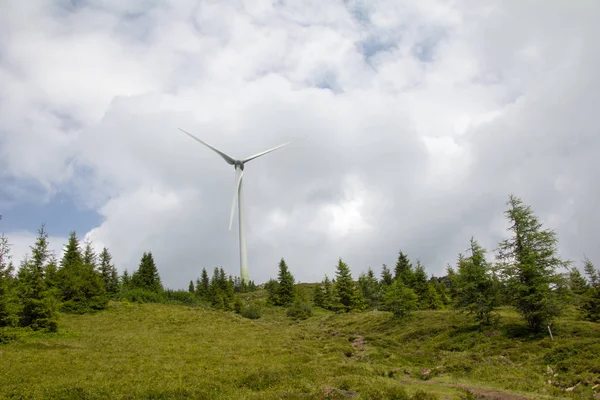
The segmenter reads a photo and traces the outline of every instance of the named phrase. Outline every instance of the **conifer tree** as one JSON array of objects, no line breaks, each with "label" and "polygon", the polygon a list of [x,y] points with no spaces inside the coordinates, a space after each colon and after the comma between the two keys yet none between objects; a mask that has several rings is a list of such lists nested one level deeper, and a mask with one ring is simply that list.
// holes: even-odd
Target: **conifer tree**
[{"label": "conifer tree", "polygon": [[131,283],[133,287],[147,290],[155,293],[159,293],[163,290],[160,277],[151,251],[143,253],[138,270],[134,272],[131,278]]},{"label": "conifer tree", "polygon": [[289,269],[284,259],[282,257],[279,264],[278,280],[277,291],[277,295],[274,300],[274,304],[280,306],[287,306],[291,305],[295,297],[295,293],[294,278]]},{"label": "conifer tree", "polygon": [[39,230],[35,245],[31,247],[32,254],[31,258],[26,257],[23,261],[18,275],[19,285],[18,285],[21,308],[19,314],[19,321],[21,326],[28,326],[35,330],[46,330],[55,333],[58,329],[58,316],[55,299],[51,296],[44,280],[44,268],[50,254],[48,247],[48,235],[44,228],[44,223]]},{"label": "conifer tree", "polygon": [[132,287],[131,278],[131,277],[126,269],[124,271],[120,279],[120,286],[125,290],[127,290],[131,288]]},{"label": "conifer tree", "polygon": [[82,258],[84,265],[92,266],[92,269],[96,270],[96,261],[97,257],[93,249],[91,240],[87,239],[86,239],[84,243],[85,245],[83,253]]},{"label": "conifer tree", "polygon": [[336,280],[334,284],[334,290],[335,302],[334,309],[347,312],[361,307],[360,300],[361,297],[357,292],[354,281],[353,281],[349,267],[339,258],[336,274]]},{"label": "conifer tree", "polygon": [[13,326],[17,324],[16,305],[13,294],[13,280],[12,271],[13,269],[10,252],[10,245],[7,238],[2,234],[0,237],[0,327]]},{"label": "conifer tree", "polygon": [[494,283],[492,279],[490,266],[485,257],[486,250],[472,237],[469,245],[471,254],[468,258],[459,253],[457,268],[457,274],[453,276],[453,283],[457,291],[455,307],[474,315],[475,319],[483,324],[489,324],[491,321],[491,314],[497,304],[495,288]]},{"label": "conifer tree", "polygon": [[321,284],[317,284],[313,289],[312,300],[314,305],[318,307],[325,308],[324,303],[325,305],[325,298],[323,288]]},{"label": "conifer tree", "polygon": [[271,305],[276,305],[279,303],[278,296],[278,288],[279,284],[277,280],[271,278],[265,283],[264,287],[267,292],[267,303]]},{"label": "conifer tree", "polygon": [[57,275],[61,296],[63,301],[62,310],[72,312],[85,312],[95,310],[104,309],[108,301],[106,294],[106,290],[100,274],[96,271],[94,266],[95,258],[91,256],[91,245],[88,241],[88,248],[87,258],[84,260],[79,247],[79,243],[77,239],[76,232],[72,231],[64,252]]},{"label": "conifer tree", "polygon": [[417,259],[417,264],[413,271],[412,266],[403,273],[400,278],[404,284],[406,286],[412,289],[417,294],[419,301],[419,308],[424,309],[428,309],[432,307],[432,304],[436,304],[436,299],[430,297],[435,296],[429,289],[430,288],[424,266]]},{"label": "conifer tree", "polygon": [[190,293],[194,293],[195,291],[195,289],[193,280],[190,280],[190,281],[189,285],[188,290]]},{"label": "conifer tree", "polygon": [[373,270],[369,267],[366,274],[365,273],[361,273],[358,280],[358,286],[361,291],[364,298],[366,302],[368,307],[372,309],[377,307],[380,300],[380,289],[379,284],[374,274]]},{"label": "conifer tree", "polygon": [[584,268],[589,281],[589,286],[584,295],[580,307],[584,319],[593,322],[600,322],[600,270],[596,270],[596,269],[589,259],[585,258],[584,264]]},{"label": "conifer tree", "polygon": [[117,293],[119,286],[119,280],[118,273],[112,261],[112,257],[107,248],[105,246],[99,256],[99,265],[100,273],[102,277],[104,284],[106,292],[111,295]]},{"label": "conifer tree", "polygon": [[386,264],[383,264],[382,269],[381,275],[381,279],[380,283],[383,288],[385,288],[389,286],[393,283],[393,278],[391,273],[389,269]]},{"label": "conifer tree", "polygon": [[557,283],[558,279],[557,268],[567,267],[569,263],[561,260],[557,254],[557,237],[554,231],[542,229],[542,224],[534,214],[530,206],[525,205],[522,200],[511,194],[507,203],[511,207],[504,213],[511,224],[509,229],[512,233],[512,237],[504,240],[499,244],[498,255],[513,303],[530,328],[535,331],[539,331],[555,317],[559,314],[559,307],[556,300],[556,294],[552,289],[552,285]]},{"label": "conifer tree", "polygon": [[210,279],[206,270],[207,269],[203,267],[200,280],[196,287],[197,294],[202,298],[206,300],[208,300],[209,294],[210,294],[209,290],[210,286]]},{"label": "conifer tree", "polygon": [[401,250],[394,270],[394,279],[400,279],[407,286],[412,288],[416,290],[414,286],[415,280],[416,278],[414,269],[408,258]]},{"label": "conifer tree", "polygon": [[388,287],[382,301],[382,308],[387,311],[391,311],[396,317],[401,317],[409,315],[414,310],[418,308],[418,297],[413,290],[405,285],[401,279],[395,279],[391,286]]}]

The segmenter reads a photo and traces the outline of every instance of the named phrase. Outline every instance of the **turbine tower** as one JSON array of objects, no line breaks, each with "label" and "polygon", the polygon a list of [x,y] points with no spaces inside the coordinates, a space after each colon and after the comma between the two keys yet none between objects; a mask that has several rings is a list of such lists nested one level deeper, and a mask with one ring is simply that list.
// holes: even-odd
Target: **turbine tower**
[{"label": "turbine tower", "polygon": [[234,166],[235,170],[235,182],[233,200],[230,215],[229,230],[231,230],[236,204],[237,202],[238,208],[239,234],[240,264],[240,269],[241,281],[248,284],[248,272],[246,248],[244,221],[242,186],[242,178],[245,164],[250,161],[280,148],[289,144],[290,142],[282,144],[273,148],[261,152],[241,160],[237,160],[223,152],[211,146],[185,130],[178,128],[185,134],[217,153],[230,165]]}]

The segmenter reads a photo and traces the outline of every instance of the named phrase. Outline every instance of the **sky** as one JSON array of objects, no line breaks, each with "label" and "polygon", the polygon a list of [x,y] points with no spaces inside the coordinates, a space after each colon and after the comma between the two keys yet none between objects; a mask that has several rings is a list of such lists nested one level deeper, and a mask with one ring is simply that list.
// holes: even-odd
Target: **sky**
[{"label": "sky", "polygon": [[600,2],[593,0],[565,1],[387,0],[254,0],[0,1],[0,225],[0,231],[8,237],[16,265],[28,251],[42,222],[50,235],[50,246],[59,256],[70,232],[110,250],[118,270],[135,271],[144,252],[152,251],[165,287],[184,288],[206,268],[223,267],[228,274],[239,276],[237,216],[230,232],[229,224],[235,170],[214,153],[177,130],[183,128],[235,158],[242,158],[291,140],[290,145],[248,163],[243,173],[249,277],[259,284],[275,276],[282,256],[298,282],[314,282],[333,275],[340,256],[356,276],[370,267],[378,274],[383,263],[393,267],[400,250],[424,265],[428,273],[441,277],[474,236],[491,254],[507,233],[506,202],[511,192],[531,206],[544,225],[558,234],[560,256],[580,265],[584,255],[600,265],[599,224],[600,172],[600,43]]}]

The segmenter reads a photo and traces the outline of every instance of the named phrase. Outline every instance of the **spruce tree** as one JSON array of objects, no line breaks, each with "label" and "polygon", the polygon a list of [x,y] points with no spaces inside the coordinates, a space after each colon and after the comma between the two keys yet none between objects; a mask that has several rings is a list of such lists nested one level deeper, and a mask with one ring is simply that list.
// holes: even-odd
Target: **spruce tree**
[{"label": "spruce tree", "polygon": [[279,304],[278,295],[278,289],[279,285],[278,281],[272,278],[271,278],[265,283],[264,287],[267,292],[267,303],[271,305],[275,305]]},{"label": "spruce tree", "polygon": [[106,291],[109,295],[113,295],[118,292],[119,286],[119,280],[118,273],[112,261],[112,257],[107,248],[105,246],[99,256],[99,268]]},{"label": "spruce tree", "polygon": [[336,281],[334,284],[335,303],[334,308],[341,311],[348,312],[359,307],[359,296],[356,289],[355,284],[352,278],[350,270],[346,263],[345,264],[340,257],[336,272]]},{"label": "spruce tree", "polygon": [[412,289],[417,295],[419,299],[419,308],[424,309],[429,309],[436,303],[436,299],[432,299],[431,296],[436,296],[428,289],[430,289],[426,272],[424,266],[417,259],[417,264],[413,271],[412,266],[403,273],[400,278],[404,285]]},{"label": "spruce tree", "polygon": [[489,324],[491,321],[491,315],[496,305],[497,305],[495,287],[491,274],[490,266],[485,257],[486,250],[472,237],[469,245],[471,254],[468,258],[459,253],[457,268],[457,273],[452,277],[454,285],[456,289],[456,298],[455,307],[470,314],[474,315],[475,320],[483,324]]},{"label": "spruce tree", "polygon": [[291,305],[295,297],[295,293],[294,278],[289,269],[284,259],[282,257],[279,264],[277,295],[274,304],[280,306],[287,306]]},{"label": "spruce tree", "polygon": [[530,328],[535,331],[540,331],[558,315],[560,308],[557,302],[552,286],[558,282],[557,268],[567,267],[569,263],[561,260],[557,254],[557,237],[554,231],[542,228],[542,224],[534,214],[530,206],[525,205],[522,200],[511,194],[507,203],[510,207],[505,213],[506,218],[510,221],[511,225],[509,229],[512,233],[511,238],[503,240],[499,245],[498,255],[513,303]]},{"label": "spruce tree", "polygon": [[96,268],[96,263],[97,257],[94,251],[92,246],[92,242],[88,239],[86,239],[84,243],[85,245],[84,250],[82,255],[82,259],[84,264],[90,266],[95,270]]},{"label": "spruce tree", "polygon": [[588,277],[589,285],[581,301],[580,308],[584,319],[593,322],[600,322],[600,271],[596,269],[589,259],[586,258],[584,262],[584,268]]},{"label": "spruce tree", "polygon": [[124,290],[132,289],[131,288],[132,286],[131,277],[126,269],[124,271],[120,279],[120,287]]},{"label": "spruce tree", "polygon": [[372,309],[377,307],[380,300],[380,289],[379,284],[374,274],[373,270],[369,266],[367,273],[361,273],[358,279],[358,286],[362,293],[367,303],[368,307]]},{"label": "spruce tree", "polygon": [[384,295],[382,302],[382,306],[383,310],[392,312],[395,317],[403,317],[408,315],[418,307],[418,297],[413,290],[405,285],[401,279],[395,279],[391,286],[388,287]]},{"label": "spruce tree", "polygon": [[2,234],[0,237],[0,327],[13,326],[17,324],[16,305],[13,294],[13,280],[12,271],[13,269],[10,252],[10,245],[7,238]]},{"label": "spruce tree", "polygon": [[194,283],[193,280],[190,280],[189,287],[188,285],[188,290],[190,293],[194,293],[195,291]]},{"label": "spruce tree", "polygon": [[323,303],[323,308],[331,310],[333,309],[335,302],[335,297],[334,293],[333,284],[326,274],[322,283],[323,287],[323,294],[324,298]]},{"label": "spruce tree", "polygon": [[316,284],[313,289],[312,300],[314,305],[318,307],[324,308],[325,298],[323,288],[321,284]]},{"label": "spruce tree", "polygon": [[56,307],[56,302],[49,292],[45,280],[44,282],[45,274],[44,268],[50,255],[48,248],[48,235],[44,228],[44,223],[39,230],[35,245],[31,247],[32,254],[31,258],[26,257],[22,263],[18,275],[18,293],[21,306],[19,313],[19,321],[21,326],[28,326],[35,330],[46,330],[55,333],[58,329],[58,315]]},{"label": "spruce tree", "polygon": [[386,264],[383,264],[382,267],[380,285],[383,289],[389,286],[393,283],[393,277],[390,270],[389,269]]},{"label": "spruce tree", "polygon": [[134,272],[131,278],[131,285],[136,288],[147,290],[155,293],[159,293],[163,290],[160,277],[151,252],[144,252],[139,265],[138,270]]},{"label": "spruce tree", "polygon": [[198,296],[199,296],[203,299],[208,300],[209,294],[210,294],[209,290],[210,286],[210,279],[206,270],[207,269],[203,267],[199,284],[196,285],[196,289]]},{"label": "spruce tree", "polygon": [[62,308],[63,311],[74,312],[78,313],[102,309],[106,307],[108,300],[106,296],[106,290],[101,275],[95,270],[95,257],[92,257],[91,244],[89,243],[85,246],[88,248],[85,260],[81,252],[75,231],[71,232],[62,258],[60,268],[57,273],[57,278],[63,303]]},{"label": "spruce tree", "polygon": [[405,285],[414,289],[414,284],[416,277],[414,272],[413,267],[408,258],[401,250],[394,270],[394,279],[400,279]]}]

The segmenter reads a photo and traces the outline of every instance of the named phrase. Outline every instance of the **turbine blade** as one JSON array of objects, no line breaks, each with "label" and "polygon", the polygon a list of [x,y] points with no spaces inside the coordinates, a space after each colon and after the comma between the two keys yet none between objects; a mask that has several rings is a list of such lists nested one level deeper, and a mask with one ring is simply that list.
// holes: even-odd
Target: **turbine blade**
[{"label": "turbine blade", "polygon": [[235,184],[234,191],[234,195],[231,208],[229,230],[231,230],[234,215],[236,206],[238,201],[238,197],[240,186],[242,181],[243,171],[241,168],[236,168]]},{"label": "turbine blade", "polygon": [[276,150],[287,145],[291,143],[292,142],[288,142],[275,147],[256,154],[249,157],[243,160],[243,163],[245,163],[261,156]]},{"label": "turbine blade", "polygon": [[180,128],[178,129],[189,136],[193,139],[199,142],[207,147],[211,149],[221,156],[228,164],[233,165],[235,164],[235,159],[230,156],[206,143],[190,133]]}]

